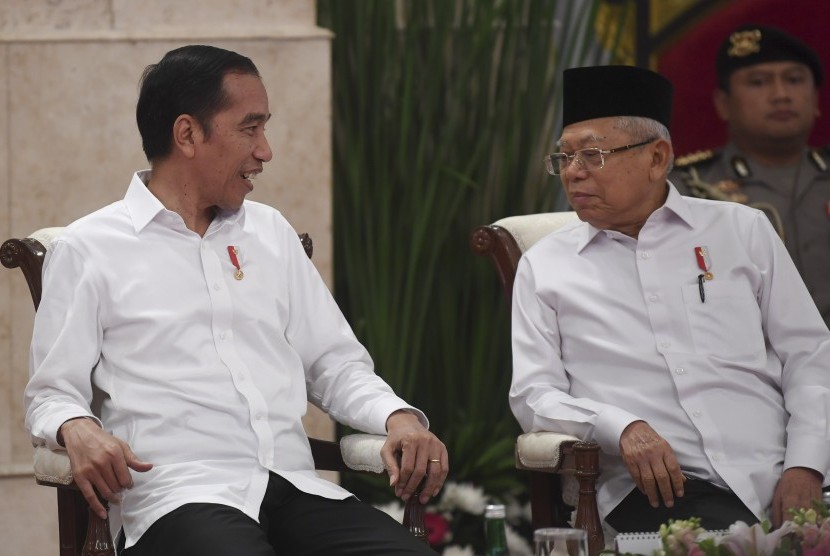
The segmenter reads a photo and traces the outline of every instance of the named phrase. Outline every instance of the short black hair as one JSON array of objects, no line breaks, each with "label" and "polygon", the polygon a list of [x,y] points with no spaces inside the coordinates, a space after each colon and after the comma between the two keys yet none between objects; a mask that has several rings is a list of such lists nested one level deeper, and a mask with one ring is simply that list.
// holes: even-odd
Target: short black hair
[{"label": "short black hair", "polygon": [[227,105],[229,100],[223,86],[224,75],[231,73],[260,76],[255,64],[247,57],[234,52],[216,47],[203,45],[189,45],[169,51],[158,63],[150,65],[145,69],[140,80],[140,90],[136,110],[136,118],[145,154],[149,162],[163,159],[170,154],[172,146],[172,127],[177,118],[183,114],[192,115],[209,136],[209,126],[213,116]]}]

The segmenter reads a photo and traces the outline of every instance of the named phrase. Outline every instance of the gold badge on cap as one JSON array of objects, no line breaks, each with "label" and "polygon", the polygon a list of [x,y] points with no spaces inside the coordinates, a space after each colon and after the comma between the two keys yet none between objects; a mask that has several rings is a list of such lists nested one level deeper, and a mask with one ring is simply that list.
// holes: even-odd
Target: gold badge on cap
[{"label": "gold badge on cap", "polygon": [[761,30],[757,30],[740,31],[733,33],[729,38],[731,45],[728,51],[728,55],[734,57],[745,57],[760,51],[760,41],[762,37]]}]

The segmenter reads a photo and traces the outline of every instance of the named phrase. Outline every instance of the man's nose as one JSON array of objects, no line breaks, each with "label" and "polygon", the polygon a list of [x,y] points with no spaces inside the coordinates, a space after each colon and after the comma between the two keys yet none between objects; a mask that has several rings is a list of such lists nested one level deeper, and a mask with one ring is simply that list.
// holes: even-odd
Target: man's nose
[{"label": "man's nose", "polygon": [[585,169],[585,165],[581,155],[575,154],[573,158],[569,159],[566,166],[562,169],[560,173],[563,177],[566,176],[570,179],[574,177]]},{"label": "man's nose", "polygon": [[260,140],[257,144],[254,153],[255,158],[264,162],[268,162],[274,157],[267,139],[263,133]]},{"label": "man's nose", "polygon": [[773,94],[774,98],[789,98],[791,93],[790,92],[790,87],[785,78],[783,77],[776,77],[773,81]]}]

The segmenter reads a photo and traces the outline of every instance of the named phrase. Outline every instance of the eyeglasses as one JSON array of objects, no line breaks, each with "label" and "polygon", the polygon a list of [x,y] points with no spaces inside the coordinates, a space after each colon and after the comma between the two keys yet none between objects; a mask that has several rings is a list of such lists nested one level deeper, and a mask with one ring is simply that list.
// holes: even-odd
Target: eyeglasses
[{"label": "eyeglasses", "polygon": [[552,154],[545,156],[544,160],[548,173],[554,175],[561,175],[570,165],[575,159],[581,168],[591,171],[603,169],[605,161],[605,156],[616,153],[643,146],[656,140],[658,138],[654,137],[641,142],[612,149],[588,148],[575,151],[573,154],[561,153]]}]

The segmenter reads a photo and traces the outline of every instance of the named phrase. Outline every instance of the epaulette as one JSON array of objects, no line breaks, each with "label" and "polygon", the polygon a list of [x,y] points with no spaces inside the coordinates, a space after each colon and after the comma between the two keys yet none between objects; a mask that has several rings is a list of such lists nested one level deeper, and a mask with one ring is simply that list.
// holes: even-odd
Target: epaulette
[{"label": "epaulette", "polygon": [[819,171],[824,172],[828,171],[828,162],[830,162],[830,145],[824,145],[826,146],[810,149],[809,154],[809,158]]},{"label": "epaulette", "polygon": [[718,152],[710,150],[700,150],[676,158],[674,164],[675,167],[680,169],[698,164],[702,162],[713,160],[719,155],[719,150]]}]

